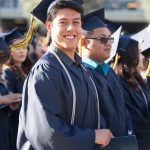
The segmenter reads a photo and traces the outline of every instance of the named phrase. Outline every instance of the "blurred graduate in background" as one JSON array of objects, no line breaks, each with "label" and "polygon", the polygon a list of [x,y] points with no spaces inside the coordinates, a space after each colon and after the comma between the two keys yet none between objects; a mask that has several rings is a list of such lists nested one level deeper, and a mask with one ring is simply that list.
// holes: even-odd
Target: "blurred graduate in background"
[{"label": "blurred graduate in background", "polygon": [[15,150],[14,147],[15,144],[13,138],[12,131],[13,133],[11,126],[11,114],[14,109],[12,111],[11,106],[12,104],[20,101],[21,99],[21,94],[15,93],[17,94],[10,94],[8,89],[6,85],[6,81],[3,77],[3,66],[9,58],[10,57],[10,53],[9,48],[7,44],[3,39],[3,36],[0,32],[0,149],[3,150]]},{"label": "blurred graduate in background", "polygon": [[137,138],[138,142],[139,150],[149,150],[150,144],[149,145],[150,133],[150,89],[140,74],[137,69],[137,67],[139,63],[139,49],[138,42],[134,40],[127,36],[121,36],[119,40],[119,42],[117,52],[118,53],[120,57],[116,66],[115,69],[116,74],[117,74],[121,81],[124,92],[124,96],[126,104],[131,115],[134,132]]}]

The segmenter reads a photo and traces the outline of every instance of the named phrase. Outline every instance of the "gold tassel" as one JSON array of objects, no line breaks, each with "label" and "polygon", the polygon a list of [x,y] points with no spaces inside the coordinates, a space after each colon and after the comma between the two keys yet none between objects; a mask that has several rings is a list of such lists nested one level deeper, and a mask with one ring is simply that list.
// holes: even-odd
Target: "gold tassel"
[{"label": "gold tassel", "polygon": [[[16,49],[24,47],[27,47],[29,43],[31,40],[32,36],[34,32],[34,19],[35,21],[34,16],[32,16],[31,22],[28,32],[25,34],[26,35],[21,38],[19,38],[19,41],[15,44],[10,45],[11,50],[12,49]],[[17,38],[16,40],[18,40]]]},{"label": "gold tassel", "polygon": [[82,39],[80,39],[79,42],[79,56],[82,57]]},{"label": "gold tassel", "polygon": [[113,67],[112,67],[113,69],[113,71],[118,63],[118,61],[120,57],[118,53],[117,53],[115,57],[115,61]]},{"label": "gold tassel", "polygon": [[150,59],[148,60],[149,62],[145,75],[144,74],[144,79],[146,79],[148,75],[149,77],[150,75]]}]

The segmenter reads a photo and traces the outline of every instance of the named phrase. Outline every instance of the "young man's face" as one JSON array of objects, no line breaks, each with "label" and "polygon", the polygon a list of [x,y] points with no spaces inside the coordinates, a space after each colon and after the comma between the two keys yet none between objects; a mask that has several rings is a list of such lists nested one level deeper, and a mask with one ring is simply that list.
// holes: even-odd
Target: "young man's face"
[{"label": "young man's face", "polygon": [[76,11],[68,8],[64,8],[64,9],[59,10],[56,15],[56,16],[53,21],[50,28],[51,32],[52,42],[56,47],[62,50],[68,50],[75,51],[76,47],[81,36],[81,14]]},{"label": "young man's face", "polygon": [[[91,52],[91,56],[93,60],[99,63],[102,63],[103,62],[110,57],[111,47],[111,43],[109,41],[105,44],[100,41],[101,40],[92,39],[88,39],[86,43],[87,49],[89,49]],[[92,34],[91,37],[95,38],[96,36],[96,38],[100,37],[104,37],[106,38],[110,37],[111,34],[109,30],[105,27],[101,28],[94,29]]]}]

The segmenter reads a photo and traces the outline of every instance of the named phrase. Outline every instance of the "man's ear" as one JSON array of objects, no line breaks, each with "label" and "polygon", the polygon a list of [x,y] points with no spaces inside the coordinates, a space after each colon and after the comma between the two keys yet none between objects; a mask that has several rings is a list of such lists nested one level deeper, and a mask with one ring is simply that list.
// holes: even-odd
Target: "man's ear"
[{"label": "man's ear", "polygon": [[51,21],[46,21],[45,25],[48,33],[51,33],[51,29],[52,25],[50,22]]},{"label": "man's ear", "polygon": [[83,38],[81,39],[82,45],[82,46],[86,48],[87,46],[85,38]]}]

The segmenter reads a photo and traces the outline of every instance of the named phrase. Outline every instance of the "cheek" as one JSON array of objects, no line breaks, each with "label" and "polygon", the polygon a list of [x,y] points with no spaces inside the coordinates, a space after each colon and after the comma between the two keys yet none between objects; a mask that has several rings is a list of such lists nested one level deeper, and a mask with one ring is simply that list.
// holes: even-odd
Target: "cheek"
[{"label": "cheek", "polygon": [[24,52],[27,57],[28,54],[28,50],[27,50]]},{"label": "cheek", "polygon": [[13,50],[11,53],[11,55],[13,58],[17,56],[17,52],[16,54]]},{"label": "cheek", "polygon": [[103,45],[98,44],[100,43],[96,43],[94,44],[93,45],[94,49],[97,54],[97,55],[101,55],[103,51],[104,48]]}]

